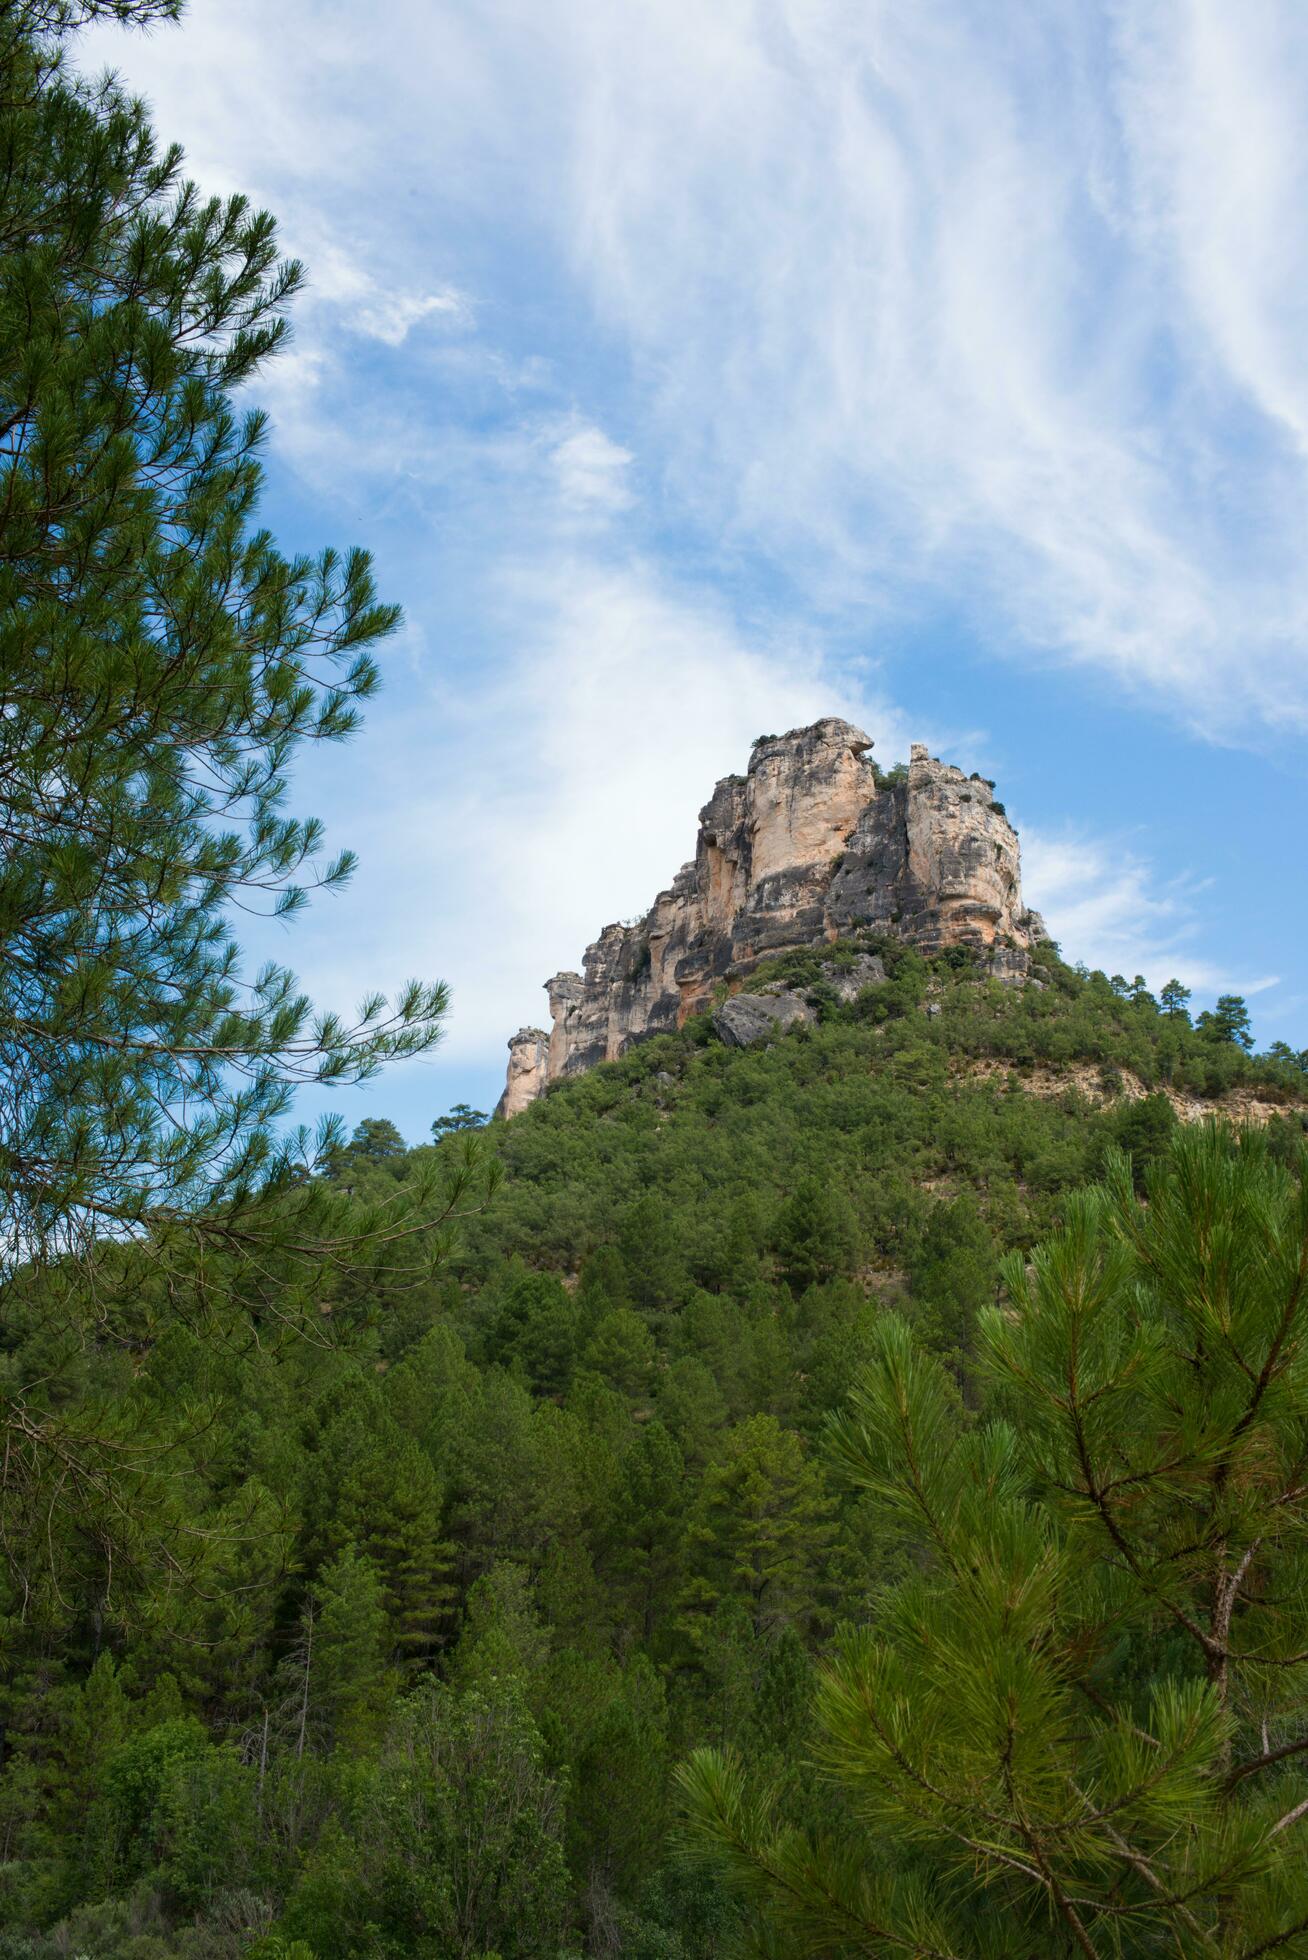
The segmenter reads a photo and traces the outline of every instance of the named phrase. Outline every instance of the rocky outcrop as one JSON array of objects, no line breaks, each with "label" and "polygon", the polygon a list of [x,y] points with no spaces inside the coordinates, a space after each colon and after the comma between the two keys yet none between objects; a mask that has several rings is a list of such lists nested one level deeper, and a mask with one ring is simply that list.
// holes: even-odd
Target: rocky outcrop
[{"label": "rocky outcrop", "polygon": [[871,927],[932,951],[965,944],[985,955],[1000,978],[1022,980],[1029,947],[1045,935],[1039,919],[1022,906],[1018,839],[987,781],[941,762],[915,744],[907,769],[879,778],[867,736],[843,720],[831,718],[755,743],[746,774],[722,779],[700,814],[696,852],[639,923],[607,926],[585,955],[582,973],[562,972],[547,983],[552,1031],[522,1030],[510,1044],[509,1080],[498,1114],[514,1115],[548,1083],[618,1057],[634,1038],[679,1027],[724,982],[733,989],[761,960],[782,951],[830,942]]},{"label": "rocky outcrop", "polygon": [[750,1046],[799,1024],[813,1021],[817,1017],[802,996],[791,992],[736,994],[714,1011],[714,1025],[728,1046]]},{"label": "rocky outcrop", "polygon": [[846,967],[828,964],[824,971],[824,981],[842,1004],[852,1004],[868,987],[885,983],[887,974],[883,960],[873,955],[860,954]]},{"label": "rocky outcrop", "polygon": [[516,1115],[541,1093],[550,1078],[549,1071],[550,1036],[540,1028],[526,1028],[518,1031],[509,1041],[509,1058],[505,1088],[495,1114],[507,1118]]}]

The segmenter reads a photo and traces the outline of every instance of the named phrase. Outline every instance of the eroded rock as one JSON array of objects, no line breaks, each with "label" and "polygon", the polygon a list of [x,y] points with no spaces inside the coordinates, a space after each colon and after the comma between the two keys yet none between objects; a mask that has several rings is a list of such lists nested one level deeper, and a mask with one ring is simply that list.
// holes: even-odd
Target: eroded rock
[{"label": "eroded rock", "polygon": [[884,984],[887,978],[884,962],[878,956],[862,954],[849,966],[838,967],[833,964],[824,969],[823,977],[842,1004],[850,1004],[871,986]]},{"label": "eroded rock", "polygon": [[518,1031],[509,1041],[509,1059],[505,1088],[494,1114],[498,1117],[509,1118],[518,1113],[540,1094],[550,1078],[549,1065],[550,1037],[543,1029],[527,1028]]},{"label": "eroded rock", "polygon": [[[500,1113],[513,1114],[551,1081],[617,1058],[635,1038],[677,1028],[707,1002],[720,981],[738,982],[772,954],[824,944],[871,927],[931,951],[970,945],[1007,981],[1024,977],[1029,948],[1045,936],[1042,924],[1021,902],[1019,842],[988,782],[935,759],[915,744],[904,779],[878,782],[869,737],[842,719],[830,718],[755,743],[746,774],[720,780],[700,814],[696,853],[636,925],[608,925],[585,954],[582,973],[563,972],[548,982],[552,1031],[524,1030],[510,1043],[509,1081]],[[886,976],[870,954],[864,979],[831,972],[840,999],[849,999]]]}]

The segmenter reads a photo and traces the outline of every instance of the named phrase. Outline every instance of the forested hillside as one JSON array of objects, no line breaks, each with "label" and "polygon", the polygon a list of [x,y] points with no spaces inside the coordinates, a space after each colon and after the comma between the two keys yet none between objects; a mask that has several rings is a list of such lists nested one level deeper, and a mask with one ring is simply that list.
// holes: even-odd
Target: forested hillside
[{"label": "forested hillside", "polygon": [[[701,1744],[721,1747],[798,1822],[822,1828],[841,1813],[810,1771],[814,1669],[841,1621],[865,1622],[916,1560],[916,1533],[841,1474],[821,1436],[897,1311],[946,1370],[959,1434],[984,1394],[974,1367],[977,1314],[996,1300],[1000,1254],[1033,1247],[1120,1144],[1141,1174],[1168,1147],[1175,1095],[1262,1098],[1271,1157],[1289,1160],[1303,1132],[1302,1072],[1293,1058],[1252,1058],[1227,1033],[1044,955],[1037,986],[1017,990],[883,943],[891,977],[842,1007],[823,978],[846,953],[790,958],[785,974],[820,1006],[821,1021],[753,1051],[727,1049],[705,1017],[549,1094],[520,1118],[485,1132],[504,1174],[488,1203],[469,1202],[443,1276],[425,1280],[384,1257],[321,1279],[311,1315],[291,1325],[253,1300],[246,1261],[226,1255],[248,1312],[216,1314],[221,1269],[157,1295],[149,1251],[122,1253],[90,1340],[48,1315],[50,1276],[28,1289],[6,1328],[7,1372],[56,1417],[76,1476],[76,1442],[112,1407],[125,1491],[88,1489],[83,1511],[26,1516],[8,1535],[4,1893],[5,1954],[210,1955],[717,1955],[735,1951],[744,1910],[709,1851],[680,1832],[675,1766]],[[323,1177],[342,1203],[376,1212],[466,1148],[473,1112],[438,1121],[442,1141],[410,1152],[384,1119],[365,1122]]]},{"label": "forested hillside", "polygon": [[[314,1007],[286,966],[246,971],[238,924],[251,911],[287,921],[355,868],[288,800],[296,756],[352,734],[399,616],[358,548],[284,554],[258,519],[266,420],[244,393],[283,344],[301,272],[243,196],[203,197],[121,84],[78,72],[75,33],[99,17],[141,27],[173,21],[181,0],[0,0],[0,1911],[0,1960],[729,1960],[738,1955],[1121,1956],[1303,1954],[1308,1943],[1308,1054],[1254,1054],[1246,1004],[1230,994],[1192,1022],[1185,989],[1068,968],[1042,937],[1005,945],[996,906],[971,908],[971,943],[926,957],[890,904],[885,937],[798,906],[779,925],[815,942],[749,973],[796,1025],[756,1044],[768,1004],[713,997],[716,955],[689,1020],[535,1096],[511,1123],[433,1109],[430,1142],[411,1149],[386,1117],[293,1129],[296,1086],[358,1084],[440,1040],[450,995],[435,979],[366,994],[354,1018]],[[1016,837],[984,780],[937,768],[923,752],[908,768],[974,812],[937,856],[1016,897]],[[866,739],[828,719],[830,759],[858,778]],[[818,884],[837,877],[819,824]]]}]

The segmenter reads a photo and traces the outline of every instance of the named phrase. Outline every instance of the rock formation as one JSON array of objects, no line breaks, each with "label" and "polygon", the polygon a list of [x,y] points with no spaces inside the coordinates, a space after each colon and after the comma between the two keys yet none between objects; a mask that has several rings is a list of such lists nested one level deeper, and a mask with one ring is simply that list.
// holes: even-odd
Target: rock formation
[{"label": "rock formation", "polygon": [[963,944],[985,954],[1000,978],[1021,980],[1030,947],[1045,935],[1040,920],[1021,903],[1019,843],[988,781],[931,758],[923,745],[913,745],[908,768],[878,779],[868,737],[842,719],[829,719],[755,743],[746,774],[724,777],[701,812],[696,853],[636,925],[608,925],[585,953],[583,973],[562,972],[547,983],[552,1030],[524,1029],[511,1039],[507,1086],[497,1114],[514,1115],[550,1082],[615,1058],[640,1036],[677,1028],[706,1002],[720,982],[737,985],[762,958],[876,929],[932,952]]},{"label": "rock formation", "polygon": [[496,1111],[497,1115],[508,1118],[517,1114],[542,1091],[550,1078],[548,1067],[550,1036],[540,1028],[521,1028],[509,1041],[509,1059],[505,1088]]}]

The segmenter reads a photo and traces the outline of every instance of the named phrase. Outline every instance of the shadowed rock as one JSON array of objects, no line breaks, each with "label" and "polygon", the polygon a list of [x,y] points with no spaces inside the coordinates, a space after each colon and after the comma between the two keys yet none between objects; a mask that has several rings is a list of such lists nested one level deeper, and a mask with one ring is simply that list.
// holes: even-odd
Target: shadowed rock
[{"label": "shadowed rock", "polygon": [[730,998],[715,1010],[713,1020],[718,1033],[728,1045],[742,1047],[762,1041],[799,1023],[815,1021],[816,1015],[801,996],[791,993],[774,994],[743,994]]}]

